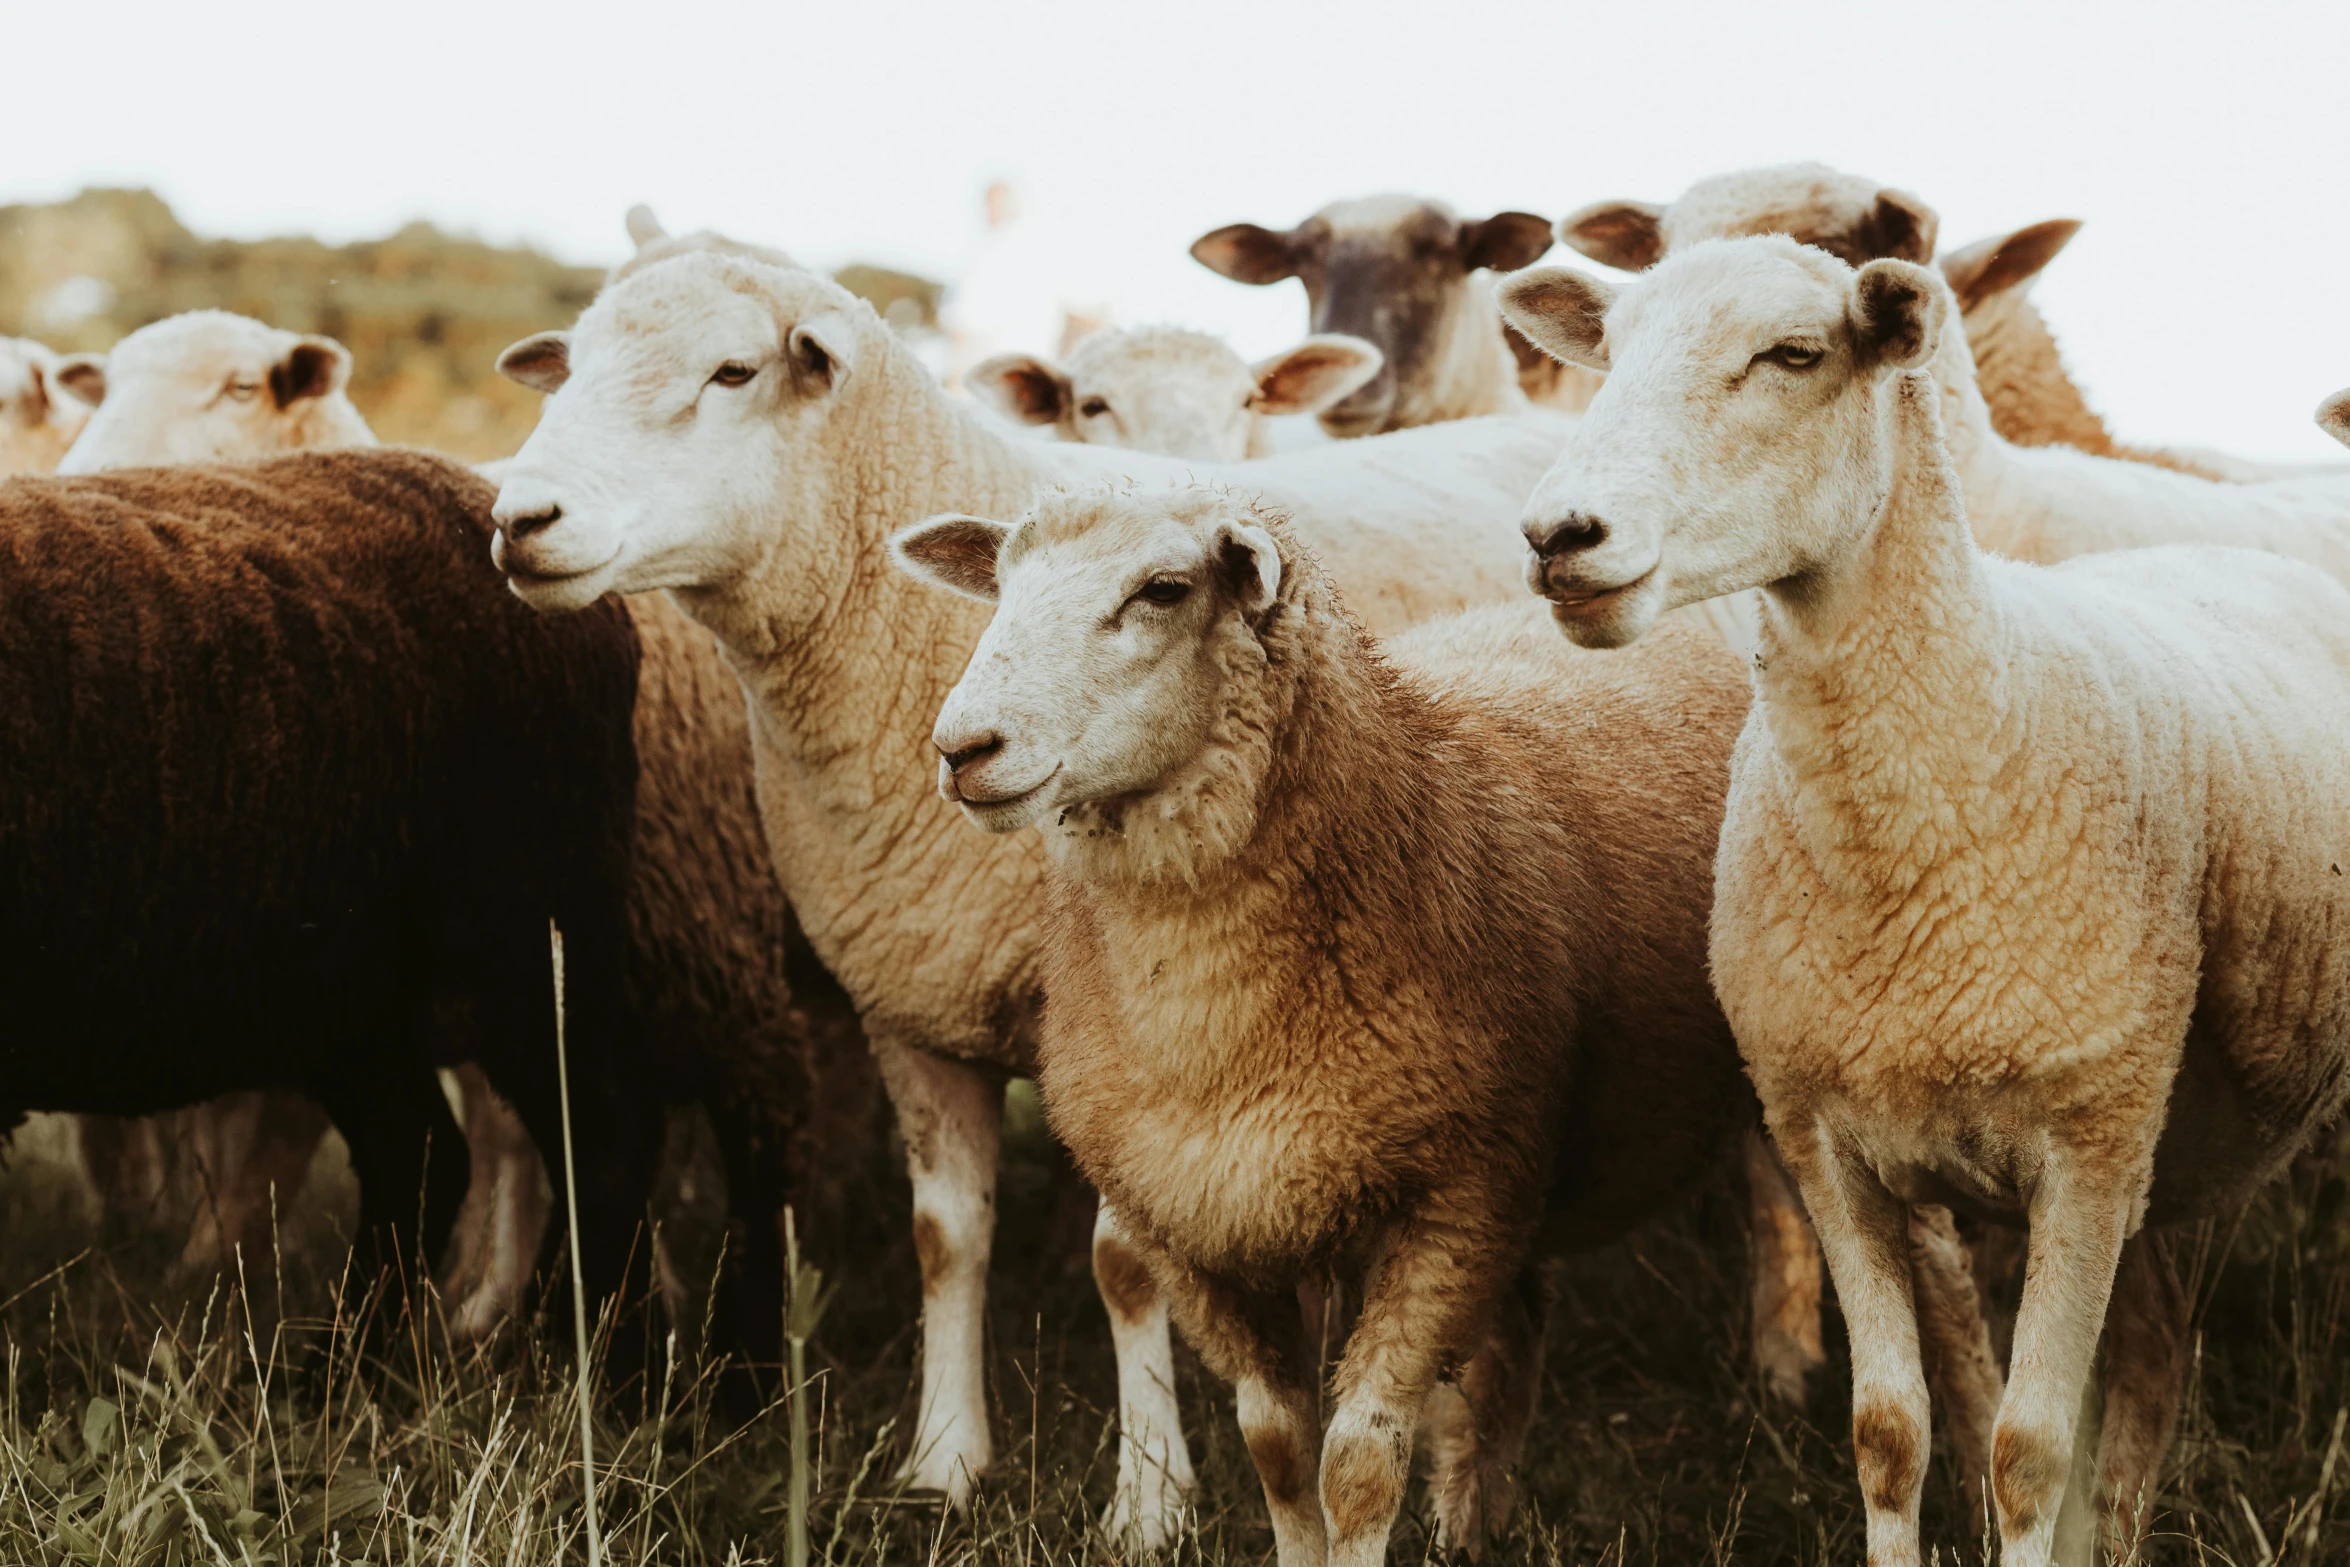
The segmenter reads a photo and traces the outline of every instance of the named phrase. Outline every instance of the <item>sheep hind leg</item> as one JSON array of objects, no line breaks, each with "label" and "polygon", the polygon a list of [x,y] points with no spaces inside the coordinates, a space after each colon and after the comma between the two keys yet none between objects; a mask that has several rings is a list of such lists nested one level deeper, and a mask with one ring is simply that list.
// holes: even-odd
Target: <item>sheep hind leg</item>
[{"label": "sheep hind leg", "polygon": [[914,1201],[913,1232],[924,1296],[920,1407],[912,1447],[897,1477],[909,1486],[943,1492],[957,1511],[967,1506],[973,1487],[993,1459],[985,1402],[984,1325],[986,1279],[994,1222],[994,1196],[1002,1100],[1000,1075],[987,1069],[904,1045],[874,1040],[875,1056],[905,1144]]},{"label": "sheep hind leg", "polygon": [[2103,1425],[2097,1451],[2096,1492],[2107,1560],[2117,1565],[2133,1561],[2146,1536],[2163,1464],[2176,1430],[2184,1389],[2190,1331],[2190,1306],[2165,1239],[2142,1229],[2124,1247],[2106,1319]]},{"label": "sheep hind leg", "polygon": [[1093,1272],[1111,1322],[1119,1382],[1117,1487],[1102,1524],[1110,1538],[1151,1552],[1165,1549],[1179,1537],[1196,1480],[1182,1430],[1174,1383],[1174,1369],[1167,1303],[1146,1262],[1122,1229],[1114,1209],[1105,1200],[1098,1209],[1092,1247]]},{"label": "sheep hind leg", "polygon": [[1759,1128],[1748,1132],[1742,1146],[1750,1215],[1752,1287],[1752,1355],[1767,1397],[1798,1410],[1807,1402],[1810,1377],[1826,1364],[1822,1335],[1823,1265],[1819,1244],[1797,1193]]},{"label": "sheep hind leg", "polygon": [[1910,1211],[1909,1238],[1919,1337],[1927,1382],[1934,1401],[1945,1411],[1965,1501],[1970,1535],[1988,1526],[1987,1491],[1994,1428],[2004,1390],[2004,1378],[1992,1347],[1988,1320],[1967,1249],[1961,1241],[1949,1208],[1923,1205]]},{"label": "sheep hind leg", "polygon": [[1545,1300],[1537,1271],[1529,1266],[1497,1310],[1493,1327],[1456,1387],[1440,1385],[1430,1394],[1420,1429],[1430,1451],[1438,1546],[1476,1558],[1505,1531],[1515,1504],[1514,1473],[1534,1417],[1540,1383]]}]

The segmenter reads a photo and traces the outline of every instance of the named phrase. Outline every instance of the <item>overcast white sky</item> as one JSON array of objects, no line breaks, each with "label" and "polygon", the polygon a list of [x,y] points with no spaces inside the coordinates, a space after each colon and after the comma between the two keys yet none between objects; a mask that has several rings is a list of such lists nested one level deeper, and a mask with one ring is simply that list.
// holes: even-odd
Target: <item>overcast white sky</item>
[{"label": "overcast white sky", "polygon": [[948,274],[974,242],[983,183],[1013,178],[1077,300],[1107,299],[1124,321],[1173,320],[1228,333],[1245,352],[1272,351],[1304,330],[1299,285],[1254,291],[1208,275],[1184,255],[1197,233],[1242,218],[1285,227],[1328,199],[1386,189],[1442,195],[1471,216],[1505,205],[1552,216],[1602,196],[1667,199],[1696,177],[1755,163],[1816,158],[1913,189],[1941,210],[1945,245],[2062,214],[2088,223],[2038,294],[2077,371],[2121,434],[2283,458],[2341,455],[2310,423],[2319,398],[2350,381],[2350,193],[2340,173],[2350,100],[2350,4],[1917,3],[1571,4],[1487,0],[999,5],[933,0],[783,6],[648,1],[529,7],[484,0],[365,5],[118,0],[16,9],[0,200],[58,197],[90,182],[151,184],[204,233],[376,235],[413,216],[598,262],[618,254],[625,207],[650,200],[673,228],[711,225],[827,263],[862,257]]}]

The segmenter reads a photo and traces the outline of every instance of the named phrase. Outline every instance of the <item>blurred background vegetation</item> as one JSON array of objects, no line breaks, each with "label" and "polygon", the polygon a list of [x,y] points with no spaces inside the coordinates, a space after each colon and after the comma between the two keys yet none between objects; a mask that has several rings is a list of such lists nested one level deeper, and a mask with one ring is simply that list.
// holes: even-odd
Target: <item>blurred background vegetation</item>
[{"label": "blurred background vegetation", "polygon": [[[571,265],[529,247],[499,247],[415,221],[384,238],[337,246],[304,236],[244,241],[205,238],[189,230],[153,191],[90,188],[64,202],[0,206],[0,334],[32,337],[62,351],[102,351],[136,328],[188,309],[217,308],[251,316],[280,328],[331,335],[351,349],[355,363],[350,395],[381,438],[479,460],[511,454],[534,425],[541,397],[494,374],[498,352],[521,337],[569,324],[594,296],[604,273],[597,267]],[[834,274],[904,332],[935,330],[941,284],[909,274],[857,263]]]}]

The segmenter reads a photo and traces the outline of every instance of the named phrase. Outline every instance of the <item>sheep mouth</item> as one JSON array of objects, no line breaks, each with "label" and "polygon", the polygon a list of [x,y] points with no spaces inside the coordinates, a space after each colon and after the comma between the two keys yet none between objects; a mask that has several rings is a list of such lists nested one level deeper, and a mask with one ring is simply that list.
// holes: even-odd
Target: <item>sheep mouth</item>
[{"label": "sheep mouth", "polygon": [[958,784],[957,802],[976,811],[996,811],[1018,806],[1031,800],[1058,776],[1060,767],[1057,763],[1053,770],[1035,785],[1009,794],[989,796],[976,796],[962,791]]},{"label": "sheep mouth", "polygon": [[1646,586],[1655,576],[1657,568],[1653,567],[1628,582],[1611,587],[1549,588],[1544,595],[1550,602],[1553,617],[1564,625],[1602,618],[1627,598]]},{"label": "sheep mouth", "polygon": [[573,570],[542,572],[517,563],[510,549],[502,566],[503,573],[513,582],[521,586],[542,588],[563,586],[608,571],[618,558],[618,552],[602,561],[588,567]]}]

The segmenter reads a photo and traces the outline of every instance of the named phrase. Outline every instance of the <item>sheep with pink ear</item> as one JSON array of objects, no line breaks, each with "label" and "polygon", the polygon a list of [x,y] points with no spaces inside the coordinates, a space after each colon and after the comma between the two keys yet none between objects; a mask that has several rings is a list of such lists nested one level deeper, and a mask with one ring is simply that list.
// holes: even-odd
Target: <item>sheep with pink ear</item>
[{"label": "sheep with pink ear", "polygon": [[983,361],[965,374],[965,387],[979,401],[1017,423],[1049,429],[1057,438],[1211,462],[1234,462],[1272,455],[1274,418],[1317,415],[1374,378],[1384,361],[1379,349],[1362,339],[1336,334],[1318,335],[1252,366],[1221,340],[1207,334],[1166,327],[1100,330],[1081,339],[1060,364],[1029,354],[1003,354]]},{"label": "sheep with pink ear", "polygon": [[59,379],[66,360],[45,345],[29,339],[0,337],[0,477],[17,473],[51,473],[91,415],[93,405]]},{"label": "sheep with pink ear", "polygon": [[129,334],[104,356],[76,355],[61,370],[67,384],[98,407],[57,469],[68,476],[118,468],[256,457],[297,450],[374,446],[375,436],[345,393],[352,363],[348,351],[332,338],[280,330],[245,316],[200,309],[168,318]]},{"label": "sheep with pink ear", "polygon": [[1555,268],[1511,280],[1504,308],[1551,352],[1610,372],[1579,433],[1528,503],[1538,585],[1570,638],[1595,647],[1633,642],[1668,608],[1759,586],[1765,594],[1755,706],[1734,758],[1712,919],[1711,970],[1779,1146],[1802,1186],[1852,1331],[1854,1432],[1872,1564],[1915,1565],[1928,1424],[1907,1223],[1912,1203],[1941,1203],[2028,1227],[2031,1260],[1988,1468],[2007,1563],[2051,1561],[2065,1502],[2093,1500],[2067,1478],[2089,1455],[2081,1410],[2101,1334],[2106,1341],[2105,1414],[2090,1473],[2109,1548],[2121,1559],[2143,1533],[2186,1359],[2186,1304],[2165,1259],[2160,1227],[2235,1209],[2340,1113],[2350,1082],[2350,876],[2350,591],[2311,565],[2249,550],[2195,547],[2117,551],[2041,568],[1985,553],[1971,527],[1937,370],[1956,335],[1943,279],[1914,263],[1876,260],[1856,272],[1826,252],[1775,236],[1698,244],[1623,291]]}]

